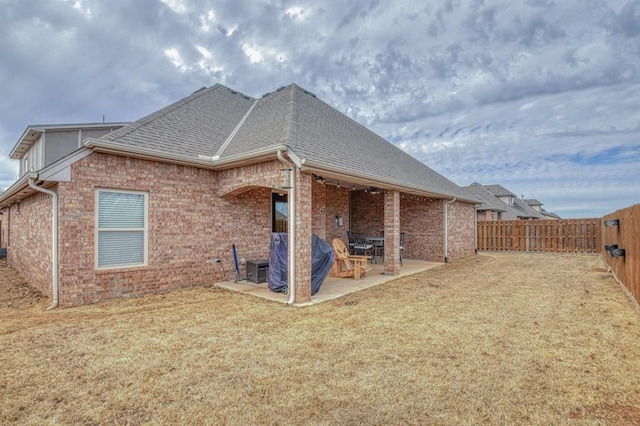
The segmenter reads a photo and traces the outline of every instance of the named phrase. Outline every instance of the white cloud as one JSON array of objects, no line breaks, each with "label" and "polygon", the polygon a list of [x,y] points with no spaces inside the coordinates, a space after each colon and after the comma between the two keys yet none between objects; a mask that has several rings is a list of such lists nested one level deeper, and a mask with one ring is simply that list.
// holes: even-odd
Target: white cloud
[{"label": "white cloud", "polygon": [[173,11],[178,14],[184,14],[187,12],[187,8],[183,1],[179,0],[161,0],[161,2],[165,4],[167,6]]},{"label": "white cloud", "polygon": [[177,48],[168,48],[170,49],[165,49],[164,53],[169,59],[174,66],[183,73],[191,69],[191,68],[186,65],[185,64]]},{"label": "white cloud", "polygon": [[209,32],[211,29],[211,25],[215,24],[216,22],[216,18],[214,10],[209,10],[204,14],[200,16],[201,25],[201,29],[205,32]]},{"label": "white cloud", "polygon": [[[569,196],[554,198],[555,191],[580,194],[590,203],[632,203],[640,199],[630,184],[640,187],[637,176],[639,135],[640,32],[637,23],[639,0],[581,1],[528,1],[524,2],[459,0],[434,2],[377,0],[372,2],[327,0],[309,7],[301,0],[293,2],[271,1],[198,2],[190,0],[164,0],[160,2],[93,2],[88,0],[12,2],[11,7],[0,7],[3,98],[0,109],[0,149],[7,154],[28,123],[97,121],[105,114],[113,120],[135,120],[204,86],[220,82],[254,97],[294,81],[458,183],[483,182],[500,183],[515,192],[533,193],[551,210],[550,204],[569,213],[578,202]],[[620,195],[605,178],[626,190]],[[591,194],[574,188],[594,188]],[[595,161],[603,155],[610,163]],[[604,193],[616,194],[616,202]]]},{"label": "white cloud", "polygon": [[286,15],[295,20],[300,21],[304,21],[308,19],[309,15],[309,10],[301,6],[293,6],[288,8],[285,12]]}]

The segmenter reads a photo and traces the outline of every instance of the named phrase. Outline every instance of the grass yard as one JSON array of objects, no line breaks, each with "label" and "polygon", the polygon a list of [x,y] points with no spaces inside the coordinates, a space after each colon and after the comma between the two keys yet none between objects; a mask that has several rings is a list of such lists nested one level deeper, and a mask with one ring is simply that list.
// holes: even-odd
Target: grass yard
[{"label": "grass yard", "polygon": [[518,254],[487,254],[475,256],[325,303],[301,309],[212,288],[44,312],[48,301],[34,294],[4,263],[0,264],[0,424],[341,424],[543,425],[640,424],[640,313],[605,269],[599,257],[588,255]]}]

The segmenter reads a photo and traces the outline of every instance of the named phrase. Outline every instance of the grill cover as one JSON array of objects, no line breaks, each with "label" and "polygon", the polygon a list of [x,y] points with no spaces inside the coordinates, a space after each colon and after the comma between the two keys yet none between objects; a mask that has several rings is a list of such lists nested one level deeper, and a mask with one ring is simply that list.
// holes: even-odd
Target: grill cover
[{"label": "grill cover", "polygon": [[[272,233],[270,246],[269,265],[269,273],[268,286],[271,291],[278,292],[287,293],[288,257],[288,233]],[[319,289],[331,269],[334,259],[334,254],[333,247],[326,241],[313,234],[312,237],[312,265],[311,294],[315,295]]]}]

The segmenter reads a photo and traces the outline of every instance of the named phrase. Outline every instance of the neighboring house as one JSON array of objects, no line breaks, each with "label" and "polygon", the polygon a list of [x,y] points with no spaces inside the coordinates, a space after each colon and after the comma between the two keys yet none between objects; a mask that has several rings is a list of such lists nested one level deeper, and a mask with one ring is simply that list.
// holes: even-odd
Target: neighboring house
[{"label": "neighboring house", "polygon": [[482,203],[476,207],[477,216],[477,220],[502,220],[502,214],[507,211],[508,207],[483,186],[475,181],[474,183],[464,188],[474,194]]},{"label": "neighboring house", "polygon": [[474,254],[476,197],[293,83],[256,100],[220,85],[204,88],[148,116],[105,135],[84,140],[80,148],[55,161],[21,169],[22,176],[0,198],[0,208],[7,237],[8,262],[58,304],[66,306],[207,285],[226,280],[233,263],[232,243],[244,259],[267,259],[271,234],[277,222],[287,219],[290,253],[290,303],[303,303],[311,299],[311,241],[313,232],[324,239],[345,238],[347,229],[385,236],[384,273],[394,275],[400,271],[400,231],[406,234],[403,257],[441,262]]},{"label": "neighboring house", "polygon": [[478,209],[478,220],[505,220],[528,219],[542,219],[546,217],[534,208],[530,206],[510,191],[500,185],[483,185],[475,182],[465,188],[471,192],[483,202]]},{"label": "neighboring house", "polygon": [[542,206],[543,204],[539,201],[535,199],[523,199],[523,202],[531,207],[538,212],[544,216],[544,219],[562,219],[556,214],[551,212],[547,212]]},{"label": "neighboring house", "polygon": [[84,140],[91,138],[98,138],[122,127],[129,123],[90,123],[88,124],[31,125],[27,127],[9,155],[9,158],[20,160],[19,177],[28,172],[34,172],[43,168],[83,147]]}]

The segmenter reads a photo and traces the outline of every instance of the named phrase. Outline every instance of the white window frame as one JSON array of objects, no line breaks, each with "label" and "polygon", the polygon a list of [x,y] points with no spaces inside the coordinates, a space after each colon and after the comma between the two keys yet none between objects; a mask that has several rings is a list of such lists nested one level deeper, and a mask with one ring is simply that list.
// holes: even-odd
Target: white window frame
[{"label": "white window frame", "polygon": [[[122,268],[139,267],[148,265],[148,213],[149,209],[148,198],[148,193],[143,191],[136,191],[105,188],[96,188],[95,193],[95,212],[94,216],[95,220],[94,257],[95,269],[101,270]],[[142,195],[144,198],[144,228],[100,228],[99,223],[99,195],[101,192],[106,193],[117,193]],[[133,262],[117,264],[111,264],[107,266],[99,266],[99,239],[100,233],[107,232],[122,232],[125,231],[135,231],[143,233],[143,262]]]}]

